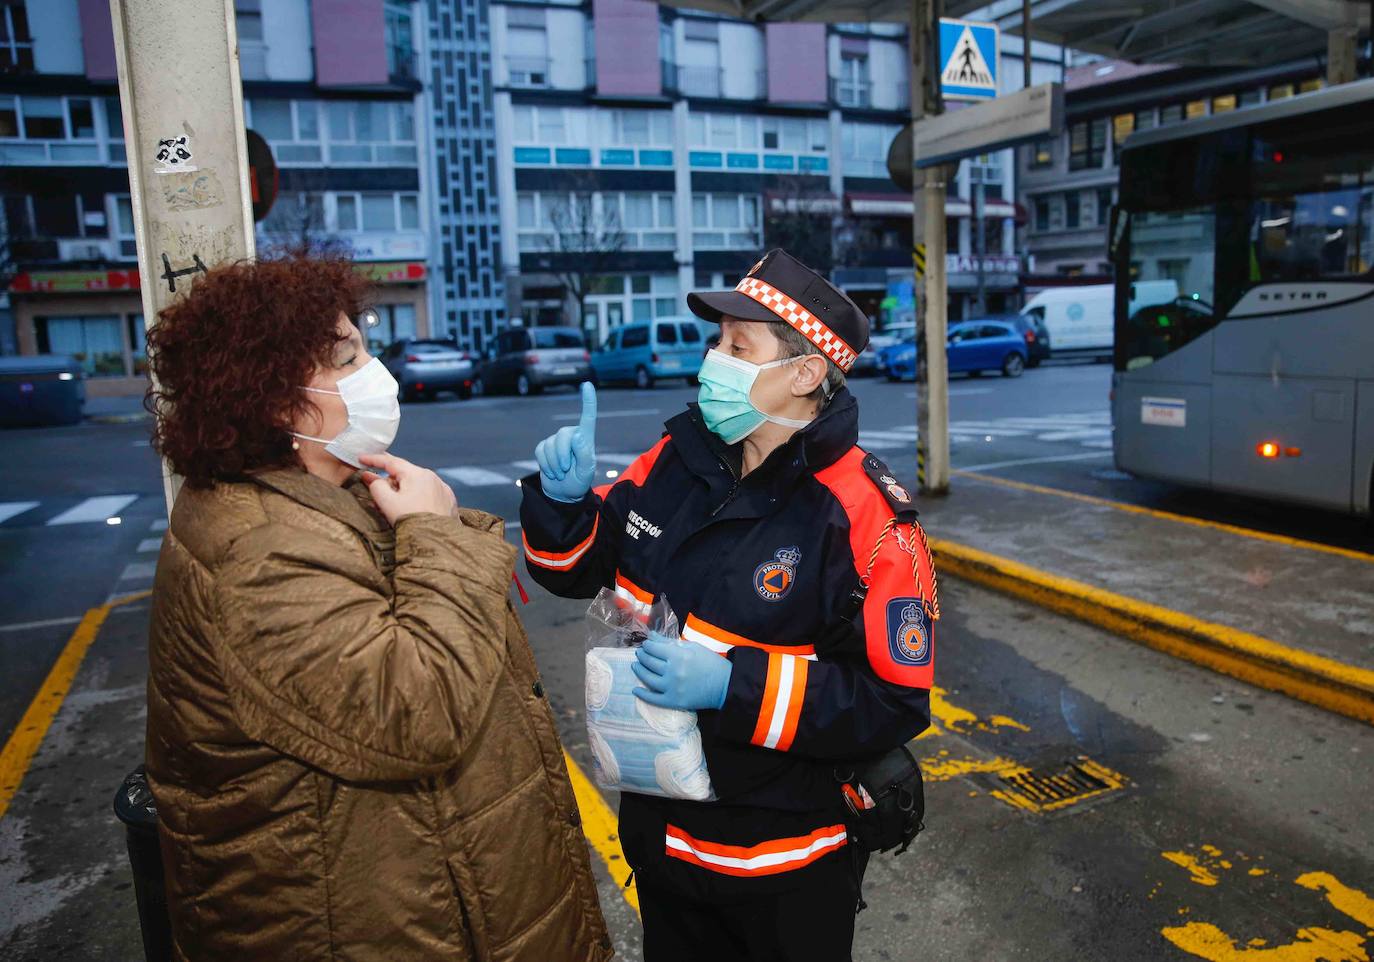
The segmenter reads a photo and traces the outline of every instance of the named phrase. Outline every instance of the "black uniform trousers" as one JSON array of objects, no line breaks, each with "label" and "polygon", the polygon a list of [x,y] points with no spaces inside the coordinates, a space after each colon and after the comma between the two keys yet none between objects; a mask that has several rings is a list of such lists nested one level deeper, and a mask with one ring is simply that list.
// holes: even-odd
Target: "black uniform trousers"
[{"label": "black uniform trousers", "polygon": [[778,893],[723,902],[696,901],[669,889],[640,882],[638,888],[643,928],[643,962],[851,962],[856,910],[868,855],[846,850],[827,860],[828,864],[808,874],[807,881],[796,888]]}]

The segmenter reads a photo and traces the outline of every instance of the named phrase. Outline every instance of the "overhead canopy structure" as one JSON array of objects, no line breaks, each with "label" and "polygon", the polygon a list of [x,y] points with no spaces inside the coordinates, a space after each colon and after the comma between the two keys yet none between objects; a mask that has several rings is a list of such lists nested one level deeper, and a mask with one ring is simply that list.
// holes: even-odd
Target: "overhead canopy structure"
[{"label": "overhead canopy structure", "polygon": [[[1369,0],[1032,0],[1032,38],[1117,59],[1139,62],[1226,66],[1263,65],[1326,52],[1330,32],[1344,30],[1367,30],[1370,20]],[[673,4],[758,21],[906,22],[911,16],[911,0],[674,0]],[[1021,34],[1022,0],[945,0],[944,15],[996,21],[1005,33]]]}]

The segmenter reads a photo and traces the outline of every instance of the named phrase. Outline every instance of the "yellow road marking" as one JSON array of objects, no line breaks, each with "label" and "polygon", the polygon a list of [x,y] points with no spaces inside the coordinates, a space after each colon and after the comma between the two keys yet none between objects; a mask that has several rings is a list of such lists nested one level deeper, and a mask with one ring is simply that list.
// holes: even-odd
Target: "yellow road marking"
[{"label": "yellow road marking", "polygon": [[112,600],[85,613],[0,753],[0,819],[4,816],[47,732],[71,687],[80,666],[100,628],[112,609],[148,597],[152,591],[145,591]]},{"label": "yellow road marking", "polygon": [[623,884],[630,871],[619,842],[618,833],[618,820],[596,787],[566,751],[564,756],[573,790],[580,810],[584,834],[607,868],[611,878],[620,888],[622,895],[637,914],[640,910],[637,889],[633,882],[627,886]]},{"label": "yellow road marking", "polygon": [[991,484],[1048,495],[1111,508],[1125,512],[1158,518],[1164,520],[1208,528],[1239,536],[1333,555],[1367,563],[1374,563],[1374,554],[1266,532],[1094,496],[1071,491],[957,469],[952,469],[952,474]]},{"label": "yellow road marking", "polygon": [[1211,669],[1369,723],[1374,723],[1374,672],[1280,644],[1272,640],[1127,597],[1074,580],[1055,575],[965,545],[930,538],[930,544],[943,573],[952,574],[1104,628],[1122,636]]},{"label": "yellow road marking", "polygon": [[[1365,946],[1367,936],[1374,933],[1374,900],[1364,893],[1345,885],[1328,872],[1309,872],[1297,877],[1295,885],[1323,894],[1330,906],[1359,923],[1367,932],[1342,931],[1316,926],[1298,927],[1293,942],[1271,946],[1266,939],[1255,937],[1243,943],[1216,925],[1200,921],[1160,929],[1162,936],[1182,951],[1211,962],[1369,962],[1370,957]],[[1186,869],[1195,883],[1214,888],[1233,876],[1226,874],[1239,862],[1249,862],[1251,857],[1237,851],[1230,860],[1215,845],[1197,845],[1198,855],[1183,851],[1161,853],[1163,858]],[[1250,869],[1246,877],[1255,878],[1267,874],[1267,870]],[[1183,906],[1177,914],[1188,915],[1191,910]]]}]

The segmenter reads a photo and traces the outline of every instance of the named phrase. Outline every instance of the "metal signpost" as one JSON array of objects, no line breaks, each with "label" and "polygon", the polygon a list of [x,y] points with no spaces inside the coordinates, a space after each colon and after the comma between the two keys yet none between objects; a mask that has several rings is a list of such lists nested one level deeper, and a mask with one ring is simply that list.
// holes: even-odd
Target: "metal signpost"
[{"label": "metal signpost", "polygon": [[[234,0],[201,0],[195,3],[168,4],[165,0],[112,0],[111,5],[145,325],[153,326],[160,311],[186,292],[197,276],[216,264],[255,256],[248,159],[237,48]],[[180,484],[164,464],[164,488],[169,512]]]}]

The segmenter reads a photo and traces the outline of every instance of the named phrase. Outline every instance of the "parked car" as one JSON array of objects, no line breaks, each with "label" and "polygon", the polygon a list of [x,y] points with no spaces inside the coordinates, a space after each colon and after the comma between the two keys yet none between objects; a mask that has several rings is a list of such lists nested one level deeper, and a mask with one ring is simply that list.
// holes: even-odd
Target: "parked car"
[{"label": "parked car", "polygon": [[605,342],[592,354],[592,363],[599,383],[632,382],[639,388],[651,388],[658,379],[682,377],[693,383],[700,369],[705,351],[705,340],[701,322],[689,317],[667,317],[643,322],[633,322],[611,331]]},{"label": "parked car", "polygon": [[476,367],[473,355],[459,348],[456,342],[447,340],[406,338],[392,343],[382,354],[381,360],[400,385],[402,399],[410,401],[420,398],[432,399],[439,391],[452,390],[464,401],[472,396]]},{"label": "parked car", "polygon": [[887,374],[883,361],[884,353],[891,346],[914,339],[916,327],[914,323],[891,324],[881,332],[871,334],[868,348],[861,353],[854,369],[864,368],[864,373],[877,374]]},{"label": "parked car", "polygon": [[[964,372],[978,377],[984,370],[1000,370],[1006,377],[1017,377],[1025,370],[1028,354],[1025,338],[1013,322],[981,320],[952,325],[948,330],[947,351],[948,369],[950,373]],[[887,348],[884,359],[889,380],[916,380],[917,345],[913,340]]]},{"label": "parked car", "polygon": [[1013,324],[1026,343],[1027,357],[1026,367],[1035,368],[1051,356],[1051,335],[1039,312],[1029,314],[1008,314],[991,316],[987,318],[973,319],[965,323],[970,323],[974,320],[985,320],[993,322],[1004,322]]},{"label": "parked car", "polygon": [[475,388],[487,393],[511,390],[522,396],[540,393],[545,387],[562,384],[573,384],[596,379],[580,329],[567,327],[516,327],[499,333],[495,344],[488,349]]}]

